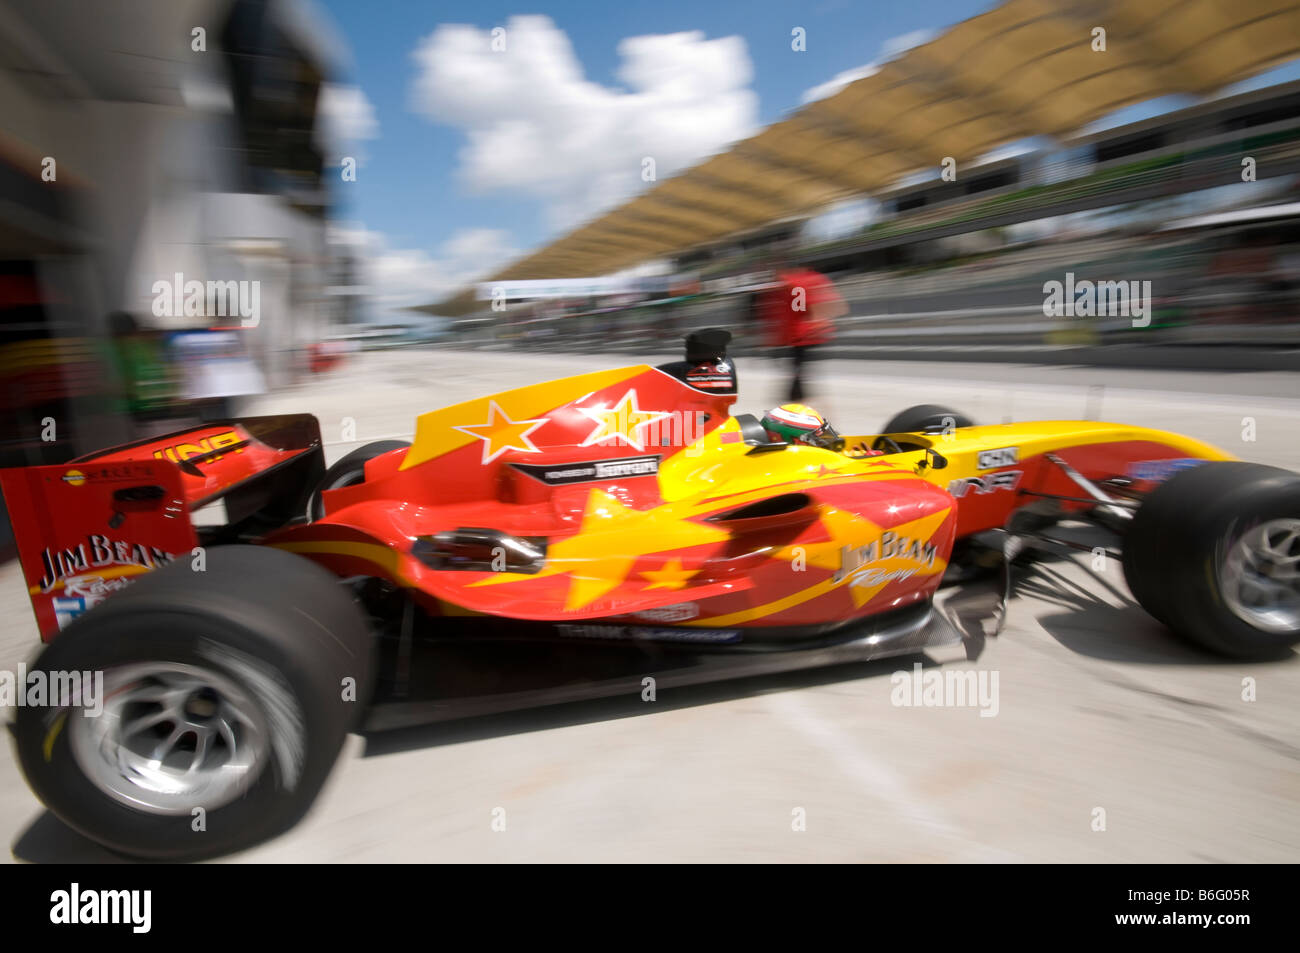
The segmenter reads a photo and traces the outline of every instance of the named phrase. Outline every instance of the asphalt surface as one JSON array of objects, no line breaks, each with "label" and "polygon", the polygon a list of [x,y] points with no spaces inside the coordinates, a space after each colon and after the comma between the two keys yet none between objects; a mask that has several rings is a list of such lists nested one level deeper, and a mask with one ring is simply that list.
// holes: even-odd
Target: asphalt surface
[{"label": "asphalt surface", "polygon": [[[1021,578],[1002,635],[937,653],[935,672],[970,670],[997,687],[996,706],[895,706],[892,675],[926,659],[908,658],[668,692],[649,704],[636,696],[353,738],[316,806],[293,831],[229,859],[262,862],[468,861],[873,861],[1294,862],[1300,859],[1300,656],[1258,665],[1223,661],[1183,645],[1132,602],[1117,563],[1095,572],[1079,558],[1046,561]],[[821,366],[822,406],[842,432],[871,432],[898,410],[916,403],[945,403],[981,421],[1087,417],[1160,427],[1211,441],[1246,459],[1300,470],[1300,374],[1112,370],[984,364],[829,362]],[[248,412],[312,411],[320,417],[331,461],[361,442],[410,434],[417,412],[496,390],[614,363],[593,357],[404,351],[368,353],[308,385],[258,399]],[[35,802],[6,744],[0,757],[0,834],[20,862],[116,860],[62,825]],[[12,669],[35,650],[35,629],[15,565],[0,568],[0,668]],[[779,364],[742,362],[740,411],[758,412],[782,398]],[[1254,701],[1243,698],[1244,679],[1253,679]]]}]

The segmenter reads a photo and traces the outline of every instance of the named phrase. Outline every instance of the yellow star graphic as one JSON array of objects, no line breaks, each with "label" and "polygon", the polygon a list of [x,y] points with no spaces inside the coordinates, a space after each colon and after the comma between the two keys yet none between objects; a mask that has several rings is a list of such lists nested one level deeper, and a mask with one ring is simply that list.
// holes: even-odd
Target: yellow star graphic
[{"label": "yellow star graphic", "polygon": [[493,401],[489,401],[489,417],[486,424],[458,426],[452,428],[484,441],[482,463],[487,464],[503,453],[511,449],[534,453],[541,452],[528,437],[531,433],[550,420],[546,418],[514,421]]},{"label": "yellow star graphic", "polygon": [[643,411],[638,406],[636,389],[630,389],[612,409],[602,405],[594,408],[576,408],[598,424],[581,445],[587,446],[613,439],[642,452],[645,448],[638,434],[639,428],[670,416],[670,412]]},{"label": "yellow star graphic", "polygon": [[676,590],[684,588],[690,579],[701,570],[684,570],[680,559],[671,559],[661,570],[646,570],[639,573],[643,578],[650,580],[652,584],[645,587],[646,591],[661,588]]},{"label": "yellow star graphic", "polygon": [[773,558],[794,562],[821,569],[836,570],[841,566],[842,548],[847,545],[855,545],[877,536],[881,531],[877,525],[853,513],[824,503],[818,518],[830,537],[827,541],[808,543],[798,543],[780,548],[773,553]]},{"label": "yellow star graphic", "polygon": [[548,548],[546,566],[538,574],[499,573],[472,585],[492,585],[531,580],[568,572],[571,578],[564,607],[566,611],[581,609],[625,582],[632,567],[640,556],[727,540],[731,535],[724,529],[680,518],[677,514],[659,510],[641,511],[626,507],[606,491],[594,487],[589,494],[581,527],[577,534],[553,544]]}]

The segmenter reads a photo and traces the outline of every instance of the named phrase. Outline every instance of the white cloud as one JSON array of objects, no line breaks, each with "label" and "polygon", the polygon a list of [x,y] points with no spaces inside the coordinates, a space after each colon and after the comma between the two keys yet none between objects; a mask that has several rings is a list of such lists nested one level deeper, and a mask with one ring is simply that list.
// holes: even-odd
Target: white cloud
[{"label": "white cloud", "polygon": [[379,137],[379,124],[373,105],[358,86],[323,83],[319,91],[317,105],[318,127],[318,141],[324,150],[327,165],[338,165],[342,156],[351,155],[361,162],[364,158],[363,141],[375,139]]},{"label": "white cloud", "polygon": [[933,39],[937,35],[934,30],[923,28],[887,39],[881,44],[881,49],[877,61],[882,62],[896,58],[904,53]]},{"label": "white cloud", "polygon": [[432,119],[464,130],[468,141],[460,154],[459,176],[477,191],[511,191],[545,201],[554,228],[568,227],[629,197],[649,185],[642,178],[642,159],[651,156],[659,180],[756,131],[757,97],[748,87],[753,73],[744,40],[735,36],[709,40],[698,32],[630,37],[618,44],[621,63],[617,75],[625,89],[588,81],[565,33],[544,16],[516,16],[507,23],[504,52],[493,51],[491,33],[466,25],[441,25],[421,41],[413,55],[419,71],[412,90],[413,108]]},{"label": "white cloud", "polygon": [[403,308],[427,304],[447,296],[518,256],[505,231],[485,228],[462,229],[438,247],[436,255],[419,249],[393,248],[385,235],[356,223],[330,223],[329,241],[350,246],[359,260],[357,281],[362,287],[373,315],[396,320],[410,320]]},{"label": "white cloud", "polygon": [[873,63],[843,71],[831,79],[804,92],[802,102],[807,103],[818,100],[828,98],[854,82],[874,74],[879,71],[879,66]]},{"label": "white cloud", "polygon": [[807,103],[827,98],[837,93],[855,81],[876,74],[884,63],[897,58],[913,48],[925,44],[935,37],[935,30],[919,29],[884,41],[876,58],[870,63],[841,72],[828,81],[811,88],[803,93],[802,102]]}]

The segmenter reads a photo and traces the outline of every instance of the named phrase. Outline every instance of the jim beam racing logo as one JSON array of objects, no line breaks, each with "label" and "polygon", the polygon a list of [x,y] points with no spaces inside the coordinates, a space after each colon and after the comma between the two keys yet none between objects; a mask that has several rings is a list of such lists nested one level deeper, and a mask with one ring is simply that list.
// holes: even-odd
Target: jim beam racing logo
[{"label": "jim beam racing logo", "polygon": [[978,495],[986,495],[1001,490],[1011,491],[1018,487],[1023,471],[1017,470],[1008,470],[977,477],[959,478],[950,482],[947,489],[950,495],[959,499],[971,493]]},{"label": "jim beam racing logo", "polygon": [[634,457],[552,465],[511,463],[513,468],[548,485],[560,485],[654,475],[658,473],[659,456],[640,456]]},{"label": "jim beam racing logo", "polygon": [[44,549],[41,556],[43,576],[39,584],[40,594],[47,594],[60,587],[63,592],[52,600],[57,622],[60,628],[129,583],[129,576],[139,571],[152,570],[173,560],[173,555],[161,549],[123,540],[113,540],[105,535],[87,535],[85,542],[66,549]]},{"label": "jim beam racing logo", "polygon": [[[845,546],[841,548],[841,567],[833,575],[832,580],[836,585],[850,578],[852,586],[876,586],[887,582],[905,580],[922,569],[933,568],[938,548],[930,541],[898,534],[892,531],[884,531],[879,538],[859,547]],[[872,566],[887,559],[905,564],[896,568]]]},{"label": "jim beam racing logo", "polygon": [[126,566],[152,570],[172,560],[174,556],[161,549],[123,540],[113,540],[104,535],[90,534],[83,543],[71,548],[54,550],[47,548],[42,552],[43,577],[40,584],[41,592],[49,592],[61,581],[84,575],[92,570],[113,566]]}]

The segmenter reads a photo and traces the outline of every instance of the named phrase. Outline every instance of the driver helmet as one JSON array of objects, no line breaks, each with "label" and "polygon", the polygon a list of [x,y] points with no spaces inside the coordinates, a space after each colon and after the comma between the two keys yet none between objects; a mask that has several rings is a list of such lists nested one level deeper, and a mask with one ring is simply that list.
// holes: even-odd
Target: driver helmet
[{"label": "driver helmet", "polygon": [[803,404],[787,403],[772,409],[764,414],[761,424],[774,440],[835,450],[842,448],[843,440],[825,418],[813,408]]}]

